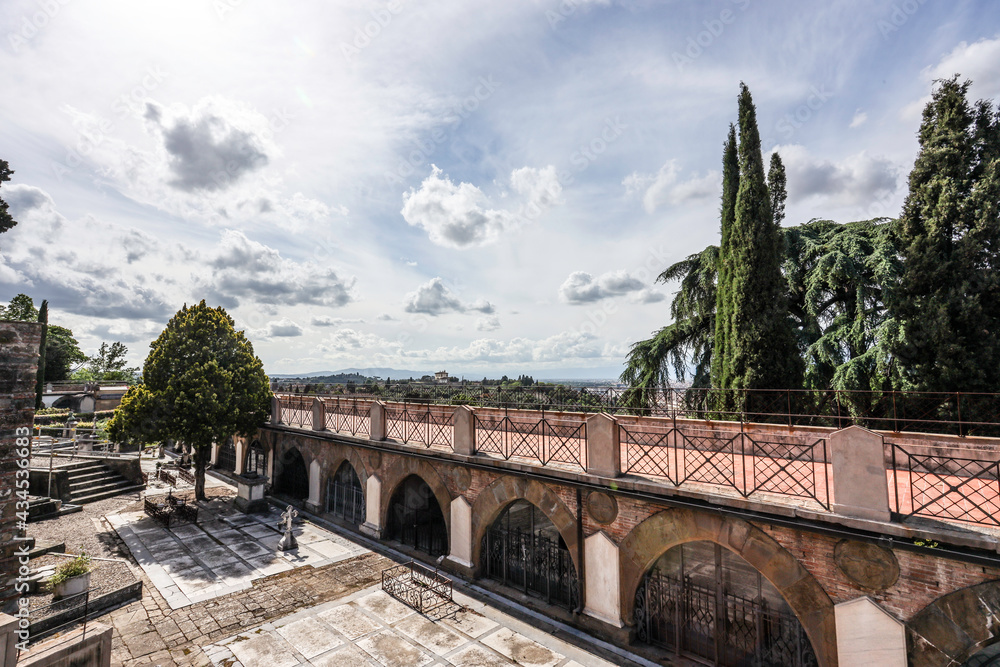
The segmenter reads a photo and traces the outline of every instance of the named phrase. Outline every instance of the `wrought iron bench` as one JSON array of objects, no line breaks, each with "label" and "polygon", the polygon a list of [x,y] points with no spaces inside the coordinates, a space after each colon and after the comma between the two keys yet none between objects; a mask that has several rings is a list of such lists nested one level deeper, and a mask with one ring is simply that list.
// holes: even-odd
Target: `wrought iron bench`
[{"label": "wrought iron bench", "polygon": [[144,499],[144,512],[156,521],[169,530],[172,524],[185,523],[197,523],[197,507],[187,505],[184,500],[168,495],[165,503],[158,503],[148,498]]},{"label": "wrought iron bench", "polygon": [[452,602],[453,587],[450,579],[427,567],[411,561],[402,565],[396,566],[382,571],[382,588],[387,594],[420,612],[425,613],[442,605]]}]

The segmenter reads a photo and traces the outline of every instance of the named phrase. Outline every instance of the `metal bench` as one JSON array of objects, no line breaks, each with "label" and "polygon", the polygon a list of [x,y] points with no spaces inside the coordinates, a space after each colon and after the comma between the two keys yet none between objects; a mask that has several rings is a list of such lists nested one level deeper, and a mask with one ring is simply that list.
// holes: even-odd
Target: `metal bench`
[{"label": "metal bench", "polygon": [[194,506],[187,505],[186,501],[168,495],[165,503],[158,503],[148,498],[144,499],[144,512],[156,521],[169,530],[172,524],[185,523],[197,523],[198,508]]},{"label": "metal bench", "polygon": [[382,588],[384,592],[421,613],[425,613],[440,606],[452,602],[453,587],[450,579],[420,564],[411,561],[402,565],[396,566],[382,571]]}]

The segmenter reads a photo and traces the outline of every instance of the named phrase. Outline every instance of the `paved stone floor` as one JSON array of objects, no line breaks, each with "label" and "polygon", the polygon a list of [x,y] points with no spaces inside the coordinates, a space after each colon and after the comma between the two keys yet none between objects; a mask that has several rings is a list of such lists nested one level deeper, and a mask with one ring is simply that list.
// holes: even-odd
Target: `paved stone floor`
[{"label": "paved stone floor", "polygon": [[283,553],[276,548],[282,534],[277,527],[281,513],[273,507],[266,514],[246,515],[233,508],[231,500],[222,499],[200,504],[198,524],[179,525],[168,530],[141,511],[107,515],[107,519],[125,542],[137,562],[171,607],[175,609],[250,587],[254,580],[307,565],[322,566],[358,555],[366,550],[351,541],[306,521],[299,522],[292,530],[300,546],[297,550]]},{"label": "paved stone floor", "polygon": [[611,663],[456,592],[454,602],[422,615],[373,586],[345,598],[313,607],[233,636],[202,648],[216,667],[252,667],[265,664],[269,667],[410,666],[450,665],[457,667],[484,667],[522,665],[526,667],[613,667]]}]

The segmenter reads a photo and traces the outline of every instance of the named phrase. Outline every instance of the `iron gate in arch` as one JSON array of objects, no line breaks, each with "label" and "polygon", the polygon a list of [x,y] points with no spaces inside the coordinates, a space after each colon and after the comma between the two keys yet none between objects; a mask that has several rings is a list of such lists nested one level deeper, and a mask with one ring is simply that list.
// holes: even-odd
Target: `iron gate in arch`
[{"label": "iron gate in arch", "polygon": [[336,516],[351,524],[360,524],[364,522],[366,517],[366,511],[364,491],[357,474],[349,462],[344,461],[333,477],[329,478],[327,492],[327,512]]},{"label": "iron gate in arch", "polygon": [[[729,554],[729,559],[740,558],[717,545],[706,543],[688,543],[682,547],[695,546],[689,555],[676,546],[673,562],[663,563],[663,558],[646,574],[636,591],[634,613],[637,639],[669,649],[680,655],[721,667],[815,667],[818,662],[803,627],[774,588],[747,564],[727,572],[723,554]],[[690,556],[705,555],[705,545],[714,552],[714,562]]]},{"label": "iron gate in arch", "polygon": [[248,448],[244,468],[244,474],[267,476],[267,455],[262,445],[258,440],[254,440]]},{"label": "iron gate in arch", "polygon": [[448,554],[448,533],[442,510],[433,492],[423,479],[414,474],[402,481],[390,500],[387,533],[388,538],[433,556]]},{"label": "iron gate in arch", "polygon": [[231,436],[219,448],[216,465],[220,469],[235,473],[236,465],[236,447]]},{"label": "iron gate in arch", "polygon": [[531,503],[521,500],[511,504],[486,532],[482,540],[481,560],[483,575],[526,594],[544,599],[547,603],[573,609],[579,605],[579,584],[575,567],[567,547],[550,520]]}]

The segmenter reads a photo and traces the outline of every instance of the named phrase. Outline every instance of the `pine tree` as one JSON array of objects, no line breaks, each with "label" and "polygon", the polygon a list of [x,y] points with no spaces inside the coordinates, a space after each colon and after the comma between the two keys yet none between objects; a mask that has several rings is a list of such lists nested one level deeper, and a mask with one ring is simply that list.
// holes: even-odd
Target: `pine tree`
[{"label": "pine tree", "polygon": [[728,136],[724,144],[723,163],[723,186],[721,210],[721,237],[718,260],[718,277],[715,294],[716,301],[714,326],[715,330],[711,361],[711,386],[724,387],[728,385],[729,379],[724,361],[730,346],[731,309],[730,260],[731,229],[735,218],[735,205],[740,183],[740,173],[735,125],[730,124]]},{"label": "pine tree", "polygon": [[895,307],[901,330],[892,345],[901,366],[904,386],[923,391],[1000,391],[1000,113],[983,100],[971,108],[966,98],[970,82],[959,83],[957,76],[939,83],[924,111],[918,136],[920,149],[909,179],[909,189],[901,218],[900,232],[904,266]]},{"label": "pine tree", "polygon": [[727,317],[730,327],[725,355],[721,361],[725,389],[783,389],[801,387],[802,364],[787,312],[786,294],[787,284],[780,270],[784,255],[783,237],[773,215],[771,195],[766,184],[755,110],[749,89],[742,83],[739,99],[739,180],[733,224],[728,234],[728,295],[719,298],[729,299]]},{"label": "pine tree", "polygon": [[39,356],[36,380],[36,394],[35,409],[40,410],[43,406],[44,380],[45,376],[46,356],[48,325],[48,305],[47,300],[43,300],[38,315],[37,321],[42,324],[39,351]]},{"label": "pine tree", "polygon": [[767,183],[770,196],[772,211],[772,217],[776,226],[780,227],[785,217],[785,203],[787,198],[786,183],[786,174],[784,166],[779,154],[776,152],[771,154]]}]

